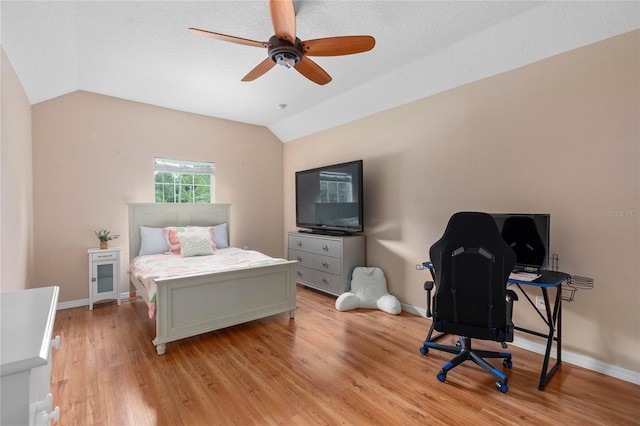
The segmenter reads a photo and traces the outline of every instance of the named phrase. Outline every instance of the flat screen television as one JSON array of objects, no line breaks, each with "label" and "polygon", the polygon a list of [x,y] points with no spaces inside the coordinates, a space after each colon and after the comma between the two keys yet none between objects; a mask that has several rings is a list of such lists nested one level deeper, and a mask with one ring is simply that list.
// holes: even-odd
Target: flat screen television
[{"label": "flat screen television", "polygon": [[296,227],[300,227],[302,232],[307,232],[342,235],[346,235],[364,230],[363,216],[363,160],[349,162],[295,172]]},{"label": "flat screen television", "polygon": [[516,262],[515,269],[548,269],[550,230],[550,214],[545,214],[533,213],[529,214],[517,213],[491,213],[505,242],[510,245],[516,254]]}]

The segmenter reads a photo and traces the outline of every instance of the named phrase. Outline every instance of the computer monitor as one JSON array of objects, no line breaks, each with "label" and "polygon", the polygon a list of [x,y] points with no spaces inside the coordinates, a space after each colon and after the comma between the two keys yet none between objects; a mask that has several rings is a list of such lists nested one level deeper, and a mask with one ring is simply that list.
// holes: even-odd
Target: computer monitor
[{"label": "computer monitor", "polygon": [[530,213],[491,213],[500,231],[503,238],[511,247],[515,252],[517,257],[516,262],[516,269],[532,268],[541,269],[548,269],[550,230],[550,214]]}]

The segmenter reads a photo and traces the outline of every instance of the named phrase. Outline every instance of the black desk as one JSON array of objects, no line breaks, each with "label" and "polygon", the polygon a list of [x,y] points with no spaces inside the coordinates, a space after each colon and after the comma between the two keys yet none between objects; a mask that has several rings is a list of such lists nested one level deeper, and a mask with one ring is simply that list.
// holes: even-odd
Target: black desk
[{"label": "black desk", "polygon": [[[547,343],[545,353],[538,389],[543,390],[546,385],[557,370],[561,363],[561,322],[562,300],[562,284],[570,279],[570,275],[562,272],[542,270],[541,277],[533,281],[524,281],[512,279],[508,279],[508,286],[515,285],[544,322],[549,330],[545,333],[516,326],[513,326],[516,330],[547,339]],[[545,312],[540,311],[533,301],[523,289],[522,285],[538,287],[542,290],[545,305]],[[556,343],[556,360],[554,365],[549,369],[552,348],[554,340]],[[429,262],[423,262],[422,266],[430,270],[432,277],[435,283],[435,276],[433,272],[433,265]],[[553,307],[551,307],[548,289],[555,289],[555,294]],[[442,334],[431,339],[432,328],[430,330],[426,340],[435,340],[442,336]]]}]

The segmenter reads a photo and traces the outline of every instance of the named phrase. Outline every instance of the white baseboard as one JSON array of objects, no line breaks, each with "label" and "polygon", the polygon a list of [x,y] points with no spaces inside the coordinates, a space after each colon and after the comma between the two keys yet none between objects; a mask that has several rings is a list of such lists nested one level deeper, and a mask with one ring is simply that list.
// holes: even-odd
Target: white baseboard
[{"label": "white baseboard", "polygon": [[[88,298],[67,302],[61,302],[57,304],[57,310],[70,309],[80,307],[89,306],[89,299]],[[121,300],[130,300],[130,292],[122,292],[121,295]]]},{"label": "white baseboard", "polygon": [[57,305],[57,310],[59,310],[70,309],[79,307],[88,306],[89,304],[89,299],[87,298],[88,299],[84,299],[67,302],[59,302]]},{"label": "white baseboard", "polygon": [[[610,364],[605,363],[596,359],[580,354],[565,350],[562,350],[562,361],[616,378],[638,385],[640,385],[640,372],[629,370]],[[546,345],[516,336],[511,344],[517,347],[541,354],[545,354]],[[555,359],[555,347],[550,356]]]},{"label": "white baseboard", "polygon": [[426,319],[426,309],[419,308],[411,305],[401,304],[402,311],[415,315],[425,317]]},{"label": "white baseboard", "polygon": [[[608,364],[593,358],[566,350],[562,350],[562,361],[571,364],[626,381],[635,384],[640,385],[640,372],[625,369],[614,365]],[[516,336],[511,344],[514,346],[536,353],[544,355],[546,349],[546,345]],[[426,309],[419,308],[414,306],[402,304],[402,310],[408,313],[424,317],[426,318]],[[552,349],[552,358],[555,352]]]}]

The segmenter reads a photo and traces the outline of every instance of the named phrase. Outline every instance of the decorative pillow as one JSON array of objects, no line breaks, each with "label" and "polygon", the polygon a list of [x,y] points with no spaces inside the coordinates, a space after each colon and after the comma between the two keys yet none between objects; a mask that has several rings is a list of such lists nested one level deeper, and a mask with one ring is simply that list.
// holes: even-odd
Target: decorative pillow
[{"label": "decorative pillow", "polygon": [[167,241],[163,235],[163,228],[156,228],[140,226],[141,244],[139,256],[165,253],[169,251],[169,247]]},{"label": "decorative pillow", "polygon": [[217,248],[227,248],[229,247],[227,227],[227,223],[223,223],[221,224],[213,226],[214,238],[215,243]]},{"label": "decorative pillow", "polygon": [[162,232],[168,246],[168,252],[178,254],[180,254],[180,243],[178,237],[178,232],[182,232],[187,228],[181,227],[165,227]]},{"label": "decorative pillow", "polygon": [[336,299],[335,306],[338,311],[345,311],[360,308],[379,309],[388,313],[398,315],[401,311],[401,305],[398,299],[394,296],[388,293],[386,279],[382,270],[376,267],[357,267],[353,269],[351,285],[351,291],[343,293]]},{"label": "decorative pillow", "polygon": [[163,228],[163,235],[169,247],[169,253],[181,254],[181,246],[178,234],[183,233],[202,232],[209,235],[209,242],[213,251],[217,248],[214,239],[214,232],[212,227],[203,227],[189,226],[187,227],[171,227]]},{"label": "decorative pillow", "polygon": [[212,238],[215,244],[214,250],[217,249],[227,248],[229,247],[227,227],[227,223],[223,223],[217,225],[204,227],[194,226],[188,226],[188,228],[203,229],[209,230],[212,234]]},{"label": "decorative pillow", "polygon": [[178,232],[177,235],[180,246],[180,253],[182,257],[188,257],[214,254],[211,238],[209,232],[200,230],[194,231],[188,230],[184,232]]}]

